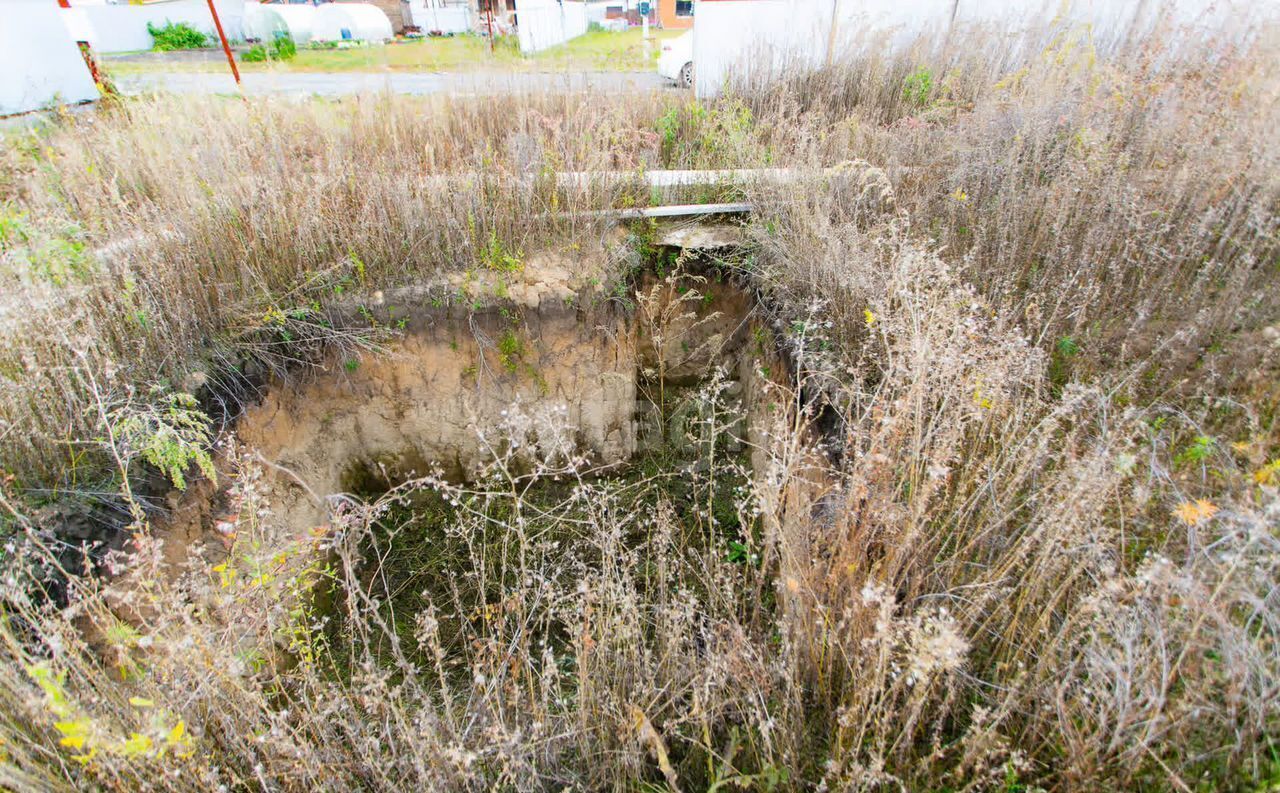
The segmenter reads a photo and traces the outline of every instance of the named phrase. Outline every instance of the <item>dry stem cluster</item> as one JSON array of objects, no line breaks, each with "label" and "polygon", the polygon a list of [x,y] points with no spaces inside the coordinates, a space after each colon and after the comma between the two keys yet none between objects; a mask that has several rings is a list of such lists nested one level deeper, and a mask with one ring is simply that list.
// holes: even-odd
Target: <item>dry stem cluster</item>
[{"label": "dry stem cluster", "polygon": [[[0,444],[5,542],[0,603],[0,786],[11,788],[514,789],[1262,789],[1275,783],[1280,669],[1280,467],[1277,230],[1277,53],[1272,30],[1174,46],[1162,31],[1097,48],[1081,30],[1052,30],[1015,48],[962,36],[750,83],[710,104],[667,97],[534,96],[428,102],[383,96],[339,103],[153,99],[132,101],[10,138],[0,179]],[[774,422],[756,436],[755,468],[732,499],[747,536],[725,537],[705,489],[691,502],[697,536],[686,536],[670,500],[642,510],[616,480],[588,478],[556,416],[513,414],[486,479],[466,486],[418,478],[369,503],[332,499],[334,525],[309,537],[280,537],[253,458],[229,445],[234,546],[166,571],[146,530],[151,457],[108,419],[154,392],[195,391],[234,410],[270,370],[287,377],[328,349],[374,351],[391,333],[333,308],[374,290],[460,269],[518,267],[523,251],[573,247],[608,233],[596,210],[661,199],[619,181],[557,189],[553,172],[782,164],[814,172],[798,184],[740,186],[756,205],[745,253],[728,262],[756,287],[774,325],[768,341],[794,365]],[[374,526],[426,491],[445,501],[452,572],[411,617],[413,653],[369,582]],[[116,504],[134,539],[83,577],[44,518],[60,499]],[[886,170],[895,200],[866,207],[823,178],[820,170],[858,157]],[[726,455],[666,473],[708,488],[744,472]],[[347,592],[338,635],[307,595],[326,580]],[[559,476],[562,498],[534,500],[526,488]],[[514,458],[535,437],[541,456]]]}]

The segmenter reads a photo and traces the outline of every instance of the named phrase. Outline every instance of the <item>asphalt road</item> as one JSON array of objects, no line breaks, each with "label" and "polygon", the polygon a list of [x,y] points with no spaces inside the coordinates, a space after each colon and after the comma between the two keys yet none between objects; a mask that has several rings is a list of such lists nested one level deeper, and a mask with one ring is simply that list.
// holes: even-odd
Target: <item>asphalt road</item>
[{"label": "asphalt road", "polygon": [[[485,72],[463,73],[350,72],[344,73],[254,72],[242,74],[243,90],[250,95],[334,96],[389,91],[395,93],[418,95],[445,93],[458,95],[521,92],[553,92],[586,90],[635,92],[661,89],[668,83],[653,72],[523,72],[515,73]],[[173,72],[122,75],[114,78],[117,87],[125,93],[132,94],[161,90],[177,93],[196,94],[231,93],[237,90],[230,73]]]}]

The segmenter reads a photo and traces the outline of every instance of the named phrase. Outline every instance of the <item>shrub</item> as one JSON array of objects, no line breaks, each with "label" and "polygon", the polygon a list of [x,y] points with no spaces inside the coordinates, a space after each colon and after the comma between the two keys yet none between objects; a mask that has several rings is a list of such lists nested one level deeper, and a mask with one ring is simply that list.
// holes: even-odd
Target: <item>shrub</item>
[{"label": "shrub", "polygon": [[194,464],[205,477],[216,478],[213,463],[208,450],[211,439],[208,418],[198,408],[195,398],[185,393],[166,393],[163,388],[153,388],[153,401],[140,404],[132,400],[110,408],[107,417],[111,434],[103,441],[112,445],[111,451],[127,466],[131,459],[138,457],[157,468],[180,490],[185,490],[187,470]]},{"label": "shrub", "polygon": [[241,55],[241,60],[245,62],[264,62],[270,60],[291,60],[297,55],[296,43],[289,36],[281,36],[274,39],[265,46],[261,44],[254,44],[246,52]]},{"label": "shrub", "polygon": [[295,43],[292,38],[286,35],[275,38],[271,44],[271,58],[277,60],[291,60],[297,55],[297,48]]},{"label": "shrub", "polygon": [[922,108],[927,105],[933,93],[933,74],[926,66],[917,69],[906,77],[903,82],[903,98],[909,103]]},{"label": "shrub", "polygon": [[163,26],[158,27],[148,21],[147,29],[153,39],[153,49],[157,51],[170,51],[202,48],[208,45],[208,38],[202,33],[186,23],[178,23],[168,22]]},{"label": "shrub", "polygon": [[243,53],[240,57],[243,62],[265,62],[269,58],[267,49],[260,44],[253,44],[248,50]]}]

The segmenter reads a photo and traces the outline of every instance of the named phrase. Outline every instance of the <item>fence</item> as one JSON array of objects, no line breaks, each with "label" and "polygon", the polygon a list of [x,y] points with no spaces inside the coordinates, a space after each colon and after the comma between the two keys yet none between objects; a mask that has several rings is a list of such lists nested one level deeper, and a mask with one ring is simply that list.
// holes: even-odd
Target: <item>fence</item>
[{"label": "fence", "polygon": [[926,33],[981,27],[1015,38],[1023,31],[1052,21],[1089,27],[1097,41],[1150,28],[1159,14],[1167,14],[1173,25],[1184,28],[1215,28],[1228,19],[1245,31],[1248,19],[1262,16],[1277,17],[1280,4],[1227,0],[1210,4],[1201,0],[1165,0],[1161,2],[1120,2],[1116,0],[998,0],[734,0],[698,0],[695,11],[694,40],[695,84],[697,96],[712,96],[720,92],[729,78],[760,70],[820,64],[830,56],[848,55],[849,51],[873,46],[891,50],[904,46]]},{"label": "fence", "polygon": [[552,0],[516,0],[516,11],[520,49],[525,54],[534,53],[565,42],[587,32],[586,8],[584,3]]},{"label": "fence", "polygon": [[452,34],[469,32],[475,29],[471,8],[464,6],[435,7],[425,0],[413,0],[409,5],[411,23],[425,33],[433,33]]}]

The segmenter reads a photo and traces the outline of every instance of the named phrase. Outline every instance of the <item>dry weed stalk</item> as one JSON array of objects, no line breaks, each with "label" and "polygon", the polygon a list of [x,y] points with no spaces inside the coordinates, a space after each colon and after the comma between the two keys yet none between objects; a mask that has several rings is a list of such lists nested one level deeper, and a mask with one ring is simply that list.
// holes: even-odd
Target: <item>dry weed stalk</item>
[{"label": "dry weed stalk", "polygon": [[[746,86],[719,103],[548,96],[426,103],[383,97],[340,104],[142,100],[32,135],[6,154],[0,222],[0,443],[6,540],[0,584],[0,786],[22,789],[610,788],[733,785],[763,789],[1186,789],[1273,785],[1280,657],[1277,337],[1277,162],[1274,31],[1172,47],[1166,31],[1105,44],[1059,28],[1012,47],[962,35]],[[794,382],[774,385],[780,410],[754,437],[754,470],[733,507],[760,528],[737,557],[717,523],[714,490],[743,472],[704,443],[705,465],[663,470],[625,486],[589,477],[561,419],[512,411],[482,482],[464,486],[432,476],[401,484],[370,504],[335,498],[333,527],[308,538],[280,537],[249,456],[235,468],[236,546],[193,557],[182,576],[159,575],[163,551],[142,532],[128,550],[99,559],[114,579],[59,569],[66,550],[30,504],[40,493],[119,489],[132,458],[102,425],[102,394],[242,376],[249,360],[286,373],[324,344],[367,349],[388,329],[340,323],[335,304],[454,267],[512,267],[518,251],[577,244],[606,232],[593,210],[645,201],[627,187],[556,191],[550,172],[664,165],[826,167],[858,157],[887,170],[896,200],[864,206],[825,183],[743,187],[756,205],[750,254],[735,262],[761,294]],[[411,616],[383,588],[404,526],[396,510],[430,496],[447,505],[444,569]],[[640,510],[632,489],[687,478],[693,497]],[[323,580],[346,592],[337,633],[306,597]],[[730,410],[711,383],[699,421],[724,432]],[[546,498],[533,485],[558,477],[565,490]],[[66,456],[94,442],[102,460]]]}]

